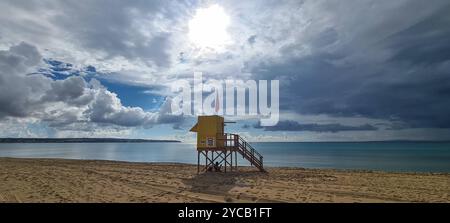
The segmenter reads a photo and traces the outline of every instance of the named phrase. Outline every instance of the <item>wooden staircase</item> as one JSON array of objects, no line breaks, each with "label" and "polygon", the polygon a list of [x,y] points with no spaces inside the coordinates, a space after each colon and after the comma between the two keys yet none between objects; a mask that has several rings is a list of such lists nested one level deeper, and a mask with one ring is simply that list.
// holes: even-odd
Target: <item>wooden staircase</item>
[{"label": "wooden staircase", "polygon": [[219,148],[221,150],[226,150],[234,152],[238,152],[243,158],[249,161],[251,165],[257,167],[260,171],[265,172],[263,162],[263,156],[259,153],[246,141],[240,136],[237,134],[234,134],[226,133],[222,135],[218,135],[217,139],[221,142]]},{"label": "wooden staircase", "polygon": [[257,152],[254,148],[241,137],[238,137],[238,142],[236,146],[238,149],[237,151],[246,159],[250,162],[251,165],[257,167],[261,172],[265,172],[263,164],[263,156]]}]

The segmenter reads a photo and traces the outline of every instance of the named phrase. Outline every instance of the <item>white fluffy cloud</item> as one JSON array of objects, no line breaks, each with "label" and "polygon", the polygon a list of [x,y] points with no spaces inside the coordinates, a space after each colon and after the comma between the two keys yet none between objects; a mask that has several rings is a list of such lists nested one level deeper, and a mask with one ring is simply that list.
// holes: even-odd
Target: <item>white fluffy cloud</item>
[{"label": "white fluffy cloud", "polygon": [[0,51],[0,94],[0,119],[25,119],[42,121],[49,124],[49,126],[63,130],[90,130],[99,125],[114,125],[118,127],[133,127],[138,126],[151,127],[155,124],[172,123],[167,112],[159,113],[147,112],[138,107],[124,107],[117,95],[111,92],[94,79],[89,82],[78,76],[74,76],[61,80],[54,80],[39,74],[33,74],[32,71],[40,65],[42,57],[36,47],[23,42],[16,46],[12,46],[9,50]]}]

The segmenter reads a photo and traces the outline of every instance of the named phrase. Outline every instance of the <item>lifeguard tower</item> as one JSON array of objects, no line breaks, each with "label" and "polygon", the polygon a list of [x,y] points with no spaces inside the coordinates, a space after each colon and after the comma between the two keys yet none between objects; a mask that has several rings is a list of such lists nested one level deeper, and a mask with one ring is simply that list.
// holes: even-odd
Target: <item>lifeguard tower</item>
[{"label": "lifeguard tower", "polygon": [[[198,121],[190,131],[197,133],[197,145],[198,159],[197,166],[198,172],[217,168],[217,166],[223,167],[223,172],[237,170],[237,152],[245,159],[249,161],[251,165],[256,167],[261,171],[265,171],[263,167],[263,157],[248,143],[241,137],[239,135],[235,134],[224,133],[224,128],[226,123],[233,123],[231,122],[225,122],[223,117],[216,115],[210,116],[198,116]],[[200,160],[204,157],[205,165],[201,170]]]}]

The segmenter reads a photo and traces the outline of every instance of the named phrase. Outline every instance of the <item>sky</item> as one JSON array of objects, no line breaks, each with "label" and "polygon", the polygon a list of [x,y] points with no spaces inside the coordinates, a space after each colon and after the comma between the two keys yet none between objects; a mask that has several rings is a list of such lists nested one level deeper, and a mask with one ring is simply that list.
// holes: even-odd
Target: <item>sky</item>
[{"label": "sky", "polygon": [[236,118],[236,123],[227,125],[227,131],[241,134],[251,141],[354,141],[399,140],[450,140],[450,2],[446,0],[348,0],[344,1],[324,0],[193,1],[111,0],[80,0],[74,1],[38,0],[2,0],[0,7],[0,137],[108,137],[181,140],[187,142],[193,141],[195,135],[188,131],[196,122],[196,116],[170,114],[170,102],[174,95],[169,86],[179,80],[192,80],[194,72],[202,72],[205,79],[279,80],[280,121],[274,126],[263,126],[254,118]]}]

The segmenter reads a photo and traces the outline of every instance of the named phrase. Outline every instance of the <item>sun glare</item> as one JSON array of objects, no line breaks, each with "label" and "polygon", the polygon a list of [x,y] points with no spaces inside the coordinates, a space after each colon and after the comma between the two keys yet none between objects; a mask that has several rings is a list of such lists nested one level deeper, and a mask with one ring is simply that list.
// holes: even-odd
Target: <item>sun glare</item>
[{"label": "sun glare", "polygon": [[230,37],[227,31],[230,21],[229,17],[221,6],[217,5],[213,5],[206,8],[197,9],[195,16],[190,20],[189,25],[189,34],[188,34],[190,41],[198,47],[203,48],[207,48],[215,50],[223,49],[223,47],[230,43]]}]

